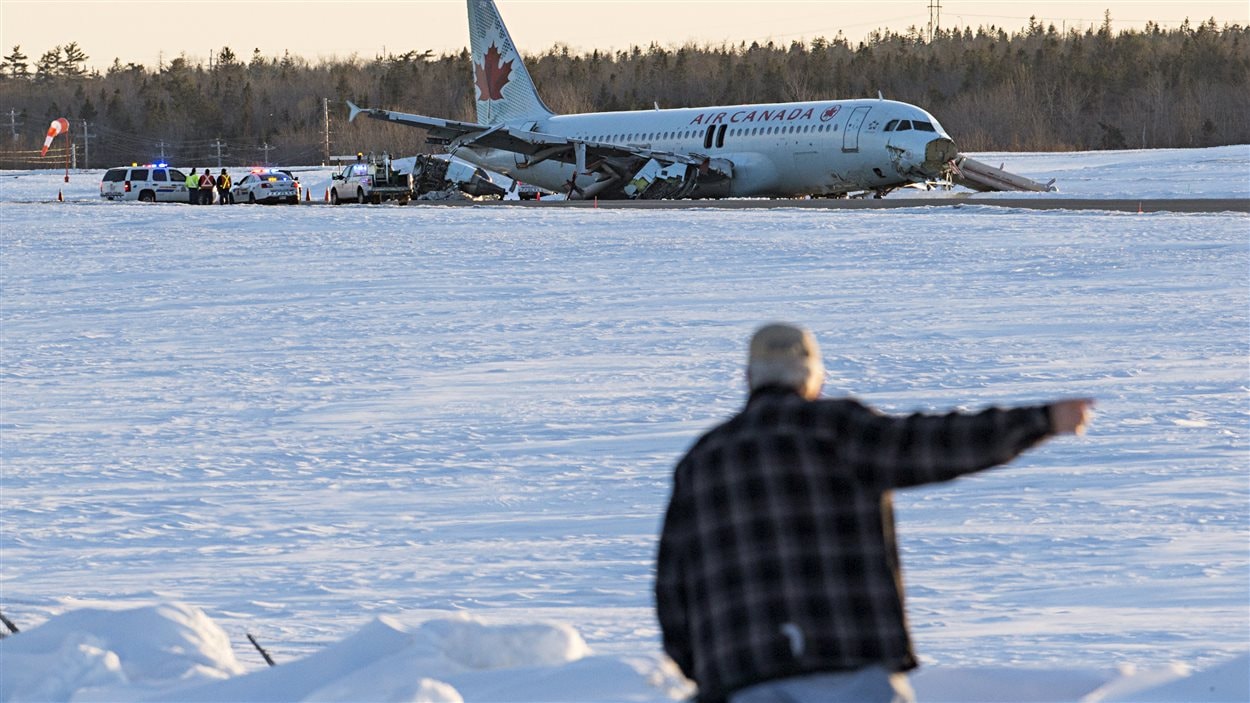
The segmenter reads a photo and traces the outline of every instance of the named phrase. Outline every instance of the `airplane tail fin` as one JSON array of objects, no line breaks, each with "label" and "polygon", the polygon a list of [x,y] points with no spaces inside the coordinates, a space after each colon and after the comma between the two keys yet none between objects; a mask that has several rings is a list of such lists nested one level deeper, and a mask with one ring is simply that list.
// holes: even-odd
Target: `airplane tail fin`
[{"label": "airplane tail fin", "polygon": [[543,119],[554,114],[542,101],[497,9],[494,0],[467,0],[470,39],[476,89],[477,122],[488,125],[525,120]]}]

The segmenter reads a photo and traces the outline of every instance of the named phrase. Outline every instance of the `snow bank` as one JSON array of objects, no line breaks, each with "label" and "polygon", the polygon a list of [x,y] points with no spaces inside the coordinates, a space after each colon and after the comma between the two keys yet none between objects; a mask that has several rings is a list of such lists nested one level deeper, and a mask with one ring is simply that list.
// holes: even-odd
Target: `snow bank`
[{"label": "snow bank", "polygon": [[671,700],[689,692],[689,686],[669,663],[658,658],[593,656],[577,630],[560,624],[490,624],[463,614],[426,621],[411,629],[383,615],[349,637],[303,659],[246,674],[234,658],[224,632],[199,609],[176,603],[109,612],[93,609],[70,611],[33,629],[0,641],[0,701],[249,701],[386,701],[416,703],[459,703],[463,701],[629,701]]},{"label": "snow bank", "polygon": [[[621,703],[680,700],[693,690],[666,659],[644,657],[594,656],[576,630],[560,624],[490,624],[463,614],[425,621],[412,629],[383,615],[355,634],[306,658],[246,674],[235,660],[224,632],[200,610],[179,602],[119,611],[84,609],[63,614],[30,631],[0,641],[0,701],[247,701],[251,703],[361,701],[421,703],[608,701]],[[1178,665],[1150,670],[1027,670],[1003,668],[932,669],[913,676],[919,700],[930,702],[1103,703],[1240,703],[1250,699],[1250,654],[1244,654],[1197,675]]]},{"label": "snow bank", "polygon": [[94,692],[93,700],[131,698],[142,693],[232,677],[245,671],[235,658],[227,634],[198,609],[176,603],[119,611],[80,609],[63,614],[34,629],[0,641],[0,701],[65,701],[78,698],[79,692]]}]

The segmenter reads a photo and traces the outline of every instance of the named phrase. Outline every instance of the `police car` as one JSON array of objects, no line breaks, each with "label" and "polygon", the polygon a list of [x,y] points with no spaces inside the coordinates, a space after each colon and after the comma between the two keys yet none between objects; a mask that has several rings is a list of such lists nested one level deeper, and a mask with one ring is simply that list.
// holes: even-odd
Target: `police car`
[{"label": "police car", "polygon": [[149,164],[142,166],[134,165],[127,167],[111,168],[105,173],[100,184],[100,197],[110,200],[153,202],[174,202],[187,203],[189,198],[185,184],[186,177],[184,173],[165,164]]},{"label": "police car", "polygon": [[271,203],[284,202],[292,204],[298,203],[299,193],[296,182],[289,174],[279,171],[258,169],[249,173],[233,185],[230,192],[234,203]]}]

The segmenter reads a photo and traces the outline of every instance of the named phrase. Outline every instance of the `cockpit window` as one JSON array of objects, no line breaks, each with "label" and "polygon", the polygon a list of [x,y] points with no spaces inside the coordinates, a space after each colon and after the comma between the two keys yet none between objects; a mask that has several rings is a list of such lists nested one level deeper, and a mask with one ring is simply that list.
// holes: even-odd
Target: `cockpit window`
[{"label": "cockpit window", "polygon": [[901,120],[897,128],[897,131],[907,131],[911,130],[911,122],[907,120]]},{"label": "cockpit window", "polygon": [[893,132],[899,121],[900,120],[890,120],[887,124],[884,129],[885,132]]},{"label": "cockpit window", "polygon": [[917,120],[913,122],[915,129],[922,131],[930,132],[934,132],[936,131],[934,127],[931,123]]}]

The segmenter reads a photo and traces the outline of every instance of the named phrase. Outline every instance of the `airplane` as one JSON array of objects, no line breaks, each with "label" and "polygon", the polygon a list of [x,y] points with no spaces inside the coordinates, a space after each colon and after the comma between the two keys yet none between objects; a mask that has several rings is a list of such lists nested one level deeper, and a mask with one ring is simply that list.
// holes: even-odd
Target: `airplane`
[{"label": "airplane", "polygon": [[[427,129],[429,142],[444,145],[452,154],[490,170],[563,194],[569,199],[643,199],[838,196],[862,192],[881,197],[894,189],[964,173],[953,165],[960,154],[952,138],[931,114],[914,105],[878,98],[667,109],[559,115],[550,110],[542,100],[493,0],[467,0],[476,96],[476,122],[460,121],[374,108],[362,108],[348,100],[350,122],[361,116]],[[963,158],[965,170],[977,164]]]}]

